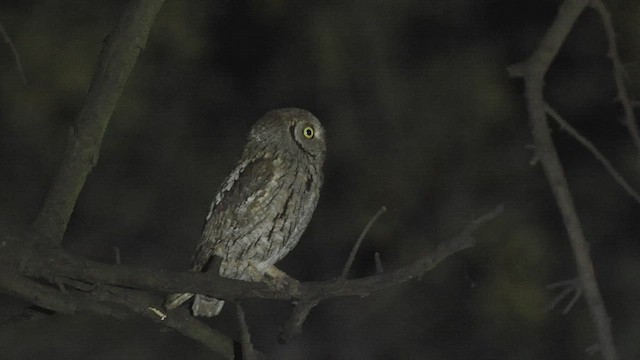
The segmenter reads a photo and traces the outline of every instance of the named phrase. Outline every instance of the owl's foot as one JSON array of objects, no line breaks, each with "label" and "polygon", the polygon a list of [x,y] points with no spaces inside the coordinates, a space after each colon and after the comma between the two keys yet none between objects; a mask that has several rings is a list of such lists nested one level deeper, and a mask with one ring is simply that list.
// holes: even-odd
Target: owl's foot
[{"label": "owl's foot", "polygon": [[286,289],[290,289],[292,294],[298,294],[300,287],[300,282],[274,266],[271,266],[265,270],[263,281],[276,291],[282,291]]}]

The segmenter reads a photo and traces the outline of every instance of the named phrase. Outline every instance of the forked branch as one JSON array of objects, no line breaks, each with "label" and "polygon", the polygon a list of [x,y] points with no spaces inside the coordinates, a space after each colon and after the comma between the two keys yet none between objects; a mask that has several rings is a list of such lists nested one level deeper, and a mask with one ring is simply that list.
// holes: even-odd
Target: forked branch
[{"label": "forked branch", "polygon": [[554,144],[551,137],[546,115],[546,103],[544,97],[544,78],[550,66],[581,13],[590,4],[590,0],[565,0],[561,5],[553,22],[546,32],[535,50],[526,61],[510,68],[511,75],[515,77],[522,77],[525,82],[525,94],[529,117],[531,123],[536,152],[553,193],[571,243],[581,284],[596,330],[604,360],[616,360],[617,356],[608,315],[598,286],[589,252],[589,247],[584,234],[563,169]]}]

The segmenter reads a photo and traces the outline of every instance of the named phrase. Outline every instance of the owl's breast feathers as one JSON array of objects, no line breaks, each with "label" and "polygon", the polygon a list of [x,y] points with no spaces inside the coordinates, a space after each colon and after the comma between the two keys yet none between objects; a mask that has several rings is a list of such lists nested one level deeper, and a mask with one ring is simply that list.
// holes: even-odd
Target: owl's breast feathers
[{"label": "owl's breast feathers", "polygon": [[[295,159],[265,153],[250,160],[241,161],[222,184],[208,214],[201,240],[194,258],[194,270],[202,271],[212,256],[216,255],[227,261],[249,260],[266,265],[271,265],[281,259],[295,246],[307,225],[316,206],[322,180],[321,170]],[[223,266],[220,271],[222,276],[224,271]]]}]

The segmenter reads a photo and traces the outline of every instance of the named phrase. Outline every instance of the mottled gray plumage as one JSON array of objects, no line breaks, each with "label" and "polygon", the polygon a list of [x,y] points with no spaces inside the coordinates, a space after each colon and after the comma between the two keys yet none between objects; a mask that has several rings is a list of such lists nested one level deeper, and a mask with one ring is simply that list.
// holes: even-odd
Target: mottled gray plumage
[{"label": "mottled gray plumage", "polygon": [[[310,112],[300,109],[288,108],[271,111],[258,120],[251,130],[242,156],[236,167],[221,185],[207,216],[201,239],[193,259],[193,271],[206,271],[214,255],[222,259],[219,273],[223,277],[249,281],[262,281],[266,275],[276,280],[286,275],[272,266],[293,249],[307,226],[315,209],[323,180],[322,171],[326,151],[324,130],[319,121]],[[192,309],[195,316],[215,316],[221,311],[224,301],[202,295],[195,295]],[[175,308],[193,296],[193,294],[172,294],[167,300],[165,306],[169,309]]]}]

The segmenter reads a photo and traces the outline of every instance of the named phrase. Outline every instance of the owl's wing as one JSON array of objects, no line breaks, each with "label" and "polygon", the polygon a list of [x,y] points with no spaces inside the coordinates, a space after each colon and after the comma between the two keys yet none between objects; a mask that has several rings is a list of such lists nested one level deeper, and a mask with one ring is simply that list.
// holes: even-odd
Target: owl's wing
[{"label": "owl's wing", "polygon": [[232,247],[236,240],[248,234],[259,224],[265,220],[268,204],[277,192],[274,187],[274,180],[279,176],[276,172],[272,158],[261,157],[245,162],[241,162],[224,181],[219,190],[207,216],[201,240],[193,260],[193,271],[206,271],[217,248],[222,249]]}]

